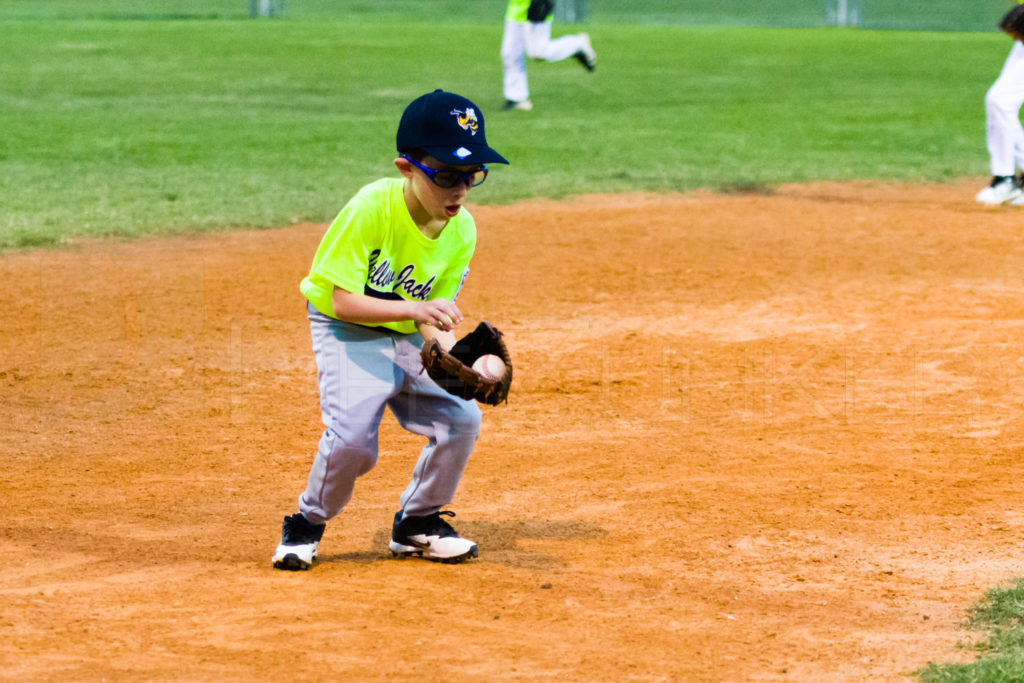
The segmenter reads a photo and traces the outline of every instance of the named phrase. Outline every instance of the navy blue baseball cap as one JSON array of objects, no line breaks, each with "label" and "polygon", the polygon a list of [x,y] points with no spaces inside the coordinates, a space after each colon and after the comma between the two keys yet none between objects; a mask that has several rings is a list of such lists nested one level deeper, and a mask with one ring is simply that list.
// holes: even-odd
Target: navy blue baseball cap
[{"label": "navy blue baseball cap", "polygon": [[397,148],[401,154],[419,148],[440,161],[454,165],[470,165],[480,163],[510,163],[488,145],[485,136],[483,114],[473,102],[459,95],[439,89],[414,99],[406,108],[401,118],[396,136]]}]

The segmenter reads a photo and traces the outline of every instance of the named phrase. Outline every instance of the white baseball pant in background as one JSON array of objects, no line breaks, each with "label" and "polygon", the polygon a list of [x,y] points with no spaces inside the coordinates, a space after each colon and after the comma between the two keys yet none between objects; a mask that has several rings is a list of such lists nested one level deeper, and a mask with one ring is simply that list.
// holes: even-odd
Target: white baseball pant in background
[{"label": "white baseball pant in background", "polygon": [[567,35],[551,40],[552,21],[522,23],[506,18],[501,49],[501,56],[503,64],[503,89],[506,100],[517,102],[529,100],[529,92],[526,67],[526,58],[539,59],[551,62],[564,60],[585,49],[587,42],[582,34]]},{"label": "white baseball pant in background", "polygon": [[986,119],[986,140],[990,158],[991,172],[993,176],[1014,176],[1016,168],[1024,169],[1024,133],[1019,116],[1020,109],[1024,103],[1024,44],[1015,41],[998,77],[988,90],[985,97]]}]

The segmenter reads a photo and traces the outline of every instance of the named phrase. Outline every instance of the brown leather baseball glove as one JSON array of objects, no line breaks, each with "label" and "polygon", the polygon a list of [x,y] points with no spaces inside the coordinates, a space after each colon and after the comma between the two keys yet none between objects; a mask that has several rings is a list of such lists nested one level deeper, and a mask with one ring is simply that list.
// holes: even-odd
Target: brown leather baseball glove
[{"label": "brown leather baseball glove", "polygon": [[[430,377],[447,392],[464,399],[474,399],[489,406],[506,402],[512,379],[512,362],[502,334],[497,328],[485,321],[480,323],[475,330],[459,340],[448,352],[435,340],[426,341],[420,353],[424,368]],[[491,378],[483,375],[472,368],[474,362],[482,355],[493,354],[501,358],[505,365],[505,371],[500,378]]]},{"label": "brown leather baseball glove", "polygon": [[1024,4],[1016,4],[1002,19],[998,24],[999,28],[1008,34],[1015,40],[1024,40]]}]

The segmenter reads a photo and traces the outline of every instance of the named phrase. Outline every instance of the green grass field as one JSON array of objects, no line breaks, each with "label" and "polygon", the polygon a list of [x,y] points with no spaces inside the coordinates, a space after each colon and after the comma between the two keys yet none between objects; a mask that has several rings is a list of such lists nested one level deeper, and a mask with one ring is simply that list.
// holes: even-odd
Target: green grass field
[{"label": "green grass field", "polygon": [[391,172],[394,128],[406,102],[438,86],[468,95],[485,111],[490,142],[513,162],[473,193],[477,203],[507,202],[534,196],[562,197],[582,192],[672,191],[825,179],[879,178],[936,181],[987,173],[982,98],[1010,46],[999,33],[878,32],[842,29],[758,29],[596,25],[590,28],[599,56],[598,72],[588,75],[573,61],[530,64],[534,113],[501,112],[500,24],[457,23],[458,41],[429,23],[359,18],[348,21],[250,20],[1,20],[5,48],[0,55],[0,247],[53,244],[74,236],[196,231],[328,220],[360,184]]},{"label": "green grass field", "polygon": [[1024,680],[1024,579],[1018,579],[1007,586],[990,589],[979,603],[970,610],[967,625],[970,629],[986,633],[985,637],[972,647],[981,655],[977,661],[965,664],[934,664],[919,673],[924,683],[1006,683]]},{"label": "green grass field", "polygon": [[[589,30],[600,56],[597,74],[586,75],[575,62],[529,65],[535,112],[501,112],[501,2],[437,1],[429,14],[413,0],[346,2],[343,16],[326,0],[293,2],[281,20],[251,20],[238,0],[0,0],[0,248],[46,246],[85,236],[131,236],[277,226],[300,221],[328,221],[360,185],[391,172],[395,124],[407,101],[438,86],[468,95],[485,110],[490,143],[512,161],[472,194],[476,203],[501,203],[539,196],[557,198],[581,193],[766,187],[785,182],[866,178],[935,182],[987,175],[983,97],[1010,47],[1009,39],[997,32],[942,32],[680,26],[670,0],[648,0],[642,12],[627,13],[623,3],[594,0]],[[1019,616],[974,616],[982,628],[1010,624],[983,645],[984,660],[970,667],[936,665],[921,674],[927,680],[1001,680],[1006,671],[1023,672]],[[978,6],[944,0],[936,5],[952,25],[979,26]],[[757,23],[739,10],[726,21],[707,2],[691,4],[690,23]],[[794,24],[817,22],[780,0],[777,9]],[[909,21],[881,10],[889,26]],[[1020,614],[1020,587],[1009,593]]]},{"label": "green grass field", "polygon": [[[680,25],[735,25],[801,27],[820,27],[828,24],[829,8],[836,9],[837,0],[658,0],[560,0],[584,12],[589,24],[621,26],[627,24]],[[251,0],[0,0],[0,18],[41,19],[152,19],[156,18],[239,19],[248,17]],[[310,20],[409,19],[445,23],[493,23],[501,19],[507,0],[354,0],[273,0],[286,20]],[[915,3],[886,0],[847,0],[848,12],[857,14],[860,27],[876,29],[957,30],[994,31],[997,18],[1008,9],[1008,0],[935,0]]]}]

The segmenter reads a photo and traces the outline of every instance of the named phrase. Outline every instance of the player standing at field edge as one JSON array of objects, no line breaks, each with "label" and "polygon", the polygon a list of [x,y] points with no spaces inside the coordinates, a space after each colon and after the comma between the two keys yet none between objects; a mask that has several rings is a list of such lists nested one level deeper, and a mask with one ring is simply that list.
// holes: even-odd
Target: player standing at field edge
[{"label": "player standing at field edge", "polygon": [[420,353],[425,339],[435,338],[448,350],[456,341],[453,328],[464,319],[455,300],[467,275],[477,238],[475,222],[463,206],[471,188],[485,182],[488,163],[509,163],[486,143],[483,115],[473,102],[453,93],[437,90],[415,99],[403,112],[395,139],[399,156],[393,161],[402,178],[377,180],[358,191],[328,228],[315,255],[309,274],[302,282],[318,373],[323,431],[305,490],[298,498],[298,512],[283,519],[281,541],[272,558],[274,568],[292,570],[311,568],[327,521],[339,514],[353,495],[355,480],[375,466],[378,455],[378,430],[385,408],[389,408],[403,428],[427,438],[393,521],[390,548],[396,555],[416,554],[436,562],[461,562],[477,555],[477,544],[459,536],[442,517],[455,514],[440,508],[451,502],[479,433],[481,412],[475,402],[450,395],[424,372]]},{"label": "player standing at field edge", "polygon": [[596,54],[586,33],[567,35],[551,40],[554,0],[510,0],[506,12],[501,51],[503,66],[503,88],[505,99],[505,109],[530,110],[534,107],[530,101],[526,67],[526,57],[553,62],[575,57],[588,71],[594,71],[596,64]]},{"label": "player standing at field edge", "polygon": [[1015,176],[1016,169],[1024,169],[1024,133],[1019,116],[1020,110],[1024,102],[1024,43],[1015,39],[999,75],[987,91],[985,98],[986,120],[986,141],[990,159],[990,169],[993,176],[990,185],[976,194],[976,200],[984,204],[995,205],[1007,203],[1014,205],[1024,205],[1021,183]]}]

